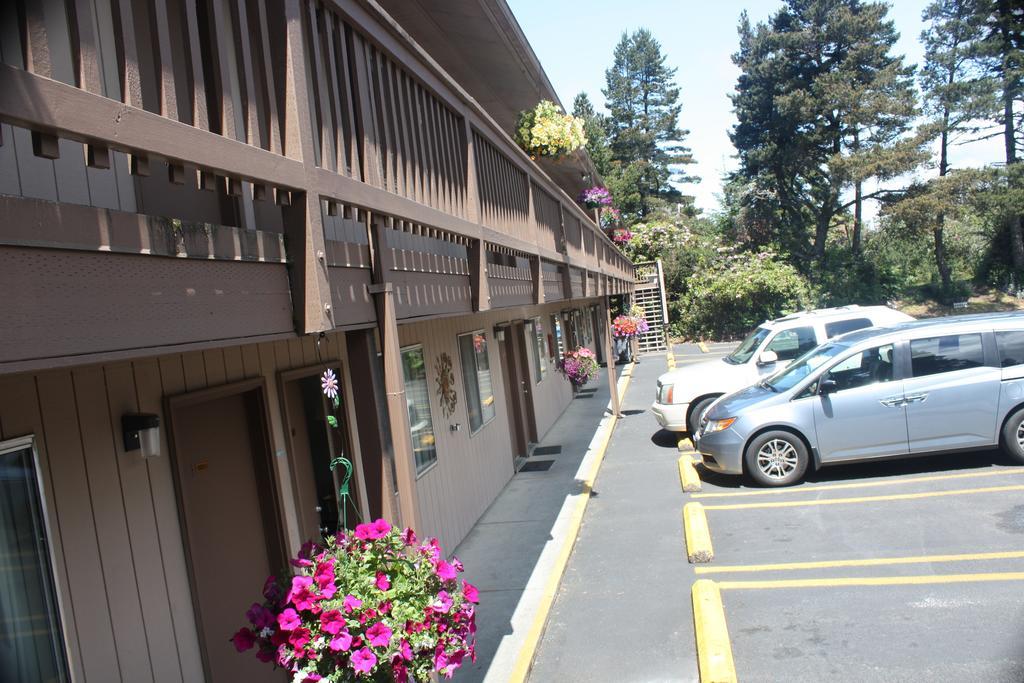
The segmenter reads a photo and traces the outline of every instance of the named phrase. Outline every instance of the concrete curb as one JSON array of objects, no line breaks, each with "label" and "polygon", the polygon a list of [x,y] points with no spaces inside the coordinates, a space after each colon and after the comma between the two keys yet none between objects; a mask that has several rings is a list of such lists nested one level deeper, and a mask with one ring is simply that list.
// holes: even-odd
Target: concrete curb
[{"label": "concrete curb", "polygon": [[[599,424],[577,471],[576,479],[581,482],[580,491],[566,497],[550,532],[551,538],[546,544],[529,579],[511,620],[512,634],[502,640],[484,679],[485,683],[526,681],[552,605],[579,532],[590,494],[618,419],[609,412],[613,409],[609,400],[606,414]],[[617,385],[620,401],[624,398],[635,364],[626,365]]]},{"label": "concrete curb", "polygon": [[705,578],[694,582],[691,591],[700,678],[701,683],[735,683],[737,679],[719,586],[714,582]]},{"label": "concrete curb", "polygon": [[709,528],[703,504],[696,502],[690,502],[683,507],[683,519],[687,556],[690,563],[706,563],[711,561],[714,557]]}]

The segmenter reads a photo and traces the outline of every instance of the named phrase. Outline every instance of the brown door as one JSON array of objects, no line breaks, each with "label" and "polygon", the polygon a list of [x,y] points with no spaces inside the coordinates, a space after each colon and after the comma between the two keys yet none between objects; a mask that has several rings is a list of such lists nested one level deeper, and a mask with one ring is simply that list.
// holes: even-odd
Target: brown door
[{"label": "brown door", "polygon": [[534,382],[529,363],[529,353],[527,333],[525,323],[521,321],[511,325],[513,347],[515,356],[520,389],[518,397],[520,408],[524,418],[524,439],[529,442],[534,442],[538,440],[533,402],[533,392]]},{"label": "brown door", "polygon": [[208,679],[213,683],[240,681],[283,681],[282,673],[256,660],[252,653],[238,654],[228,639],[246,622],[245,611],[258,599],[266,577],[282,568],[281,545],[267,442],[262,386],[238,393],[216,396],[203,400],[200,396],[173,398],[171,405],[175,450],[193,581],[193,596],[196,606]]}]

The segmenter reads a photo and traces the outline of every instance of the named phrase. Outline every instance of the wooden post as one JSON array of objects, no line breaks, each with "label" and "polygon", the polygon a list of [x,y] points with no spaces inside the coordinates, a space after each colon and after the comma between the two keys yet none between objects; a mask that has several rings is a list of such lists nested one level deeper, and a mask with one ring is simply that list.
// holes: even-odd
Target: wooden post
[{"label": "wooden post", "polygon": [[610,311],[610,299],[606,295],[604,298],[606,317],[606,333],[605,338],[607,349],[606,362],[610,393],[611,393],[612,413],[615,418],[620,417],[620,405],[618,393],[615,366],[616,355],[614,351]]},{"label": "wooden post", "polygon": [[400,524],[418,530],[418,506],[413,453],[406,394],[405,390],[393,287],[387,280],[392,265],[392,252],[386,245],[385,235],[387,229],[378,216],[370,219],[369,231],[373,264],[373,283],[370,287],[370,293],[375,295],[377,322],[381,340],[381,348],[384,370],[384,380],[390,429],[399,493]]},{"label": "wooden post", "polygon": [[486,245],[483,239],[471,240],[468,251],[473,310],[477,312],[490,310],[489,282],[486,270]]},{"label": "wooden post", "polygon": [[534,304],[538,305],[545,303],[543,272],[543,266],[540,256],[530,258],[531,275],[534,291]]}]

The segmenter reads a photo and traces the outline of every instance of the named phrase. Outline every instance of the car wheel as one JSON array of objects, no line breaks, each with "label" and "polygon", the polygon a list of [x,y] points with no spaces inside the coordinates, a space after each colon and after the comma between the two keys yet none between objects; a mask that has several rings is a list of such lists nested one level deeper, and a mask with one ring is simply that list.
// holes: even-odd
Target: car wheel
[{"label": "car wheel", "polygon": [[695,439],[699,430],[700,424],[700,416],[708,406],[719,398],[719,396],[713,396],[702,399],[694,405],[689,414],[687,421],[688,432],[692,440]]},{"label": "car wheel", "polygon": [[807,469],[809,461],[808,451],[802,440],[791,432],[778,430],[763,433],[754,439],[748,446],[745,452],[745,462],[747,471],[758,484],[771,487],[784,486],[796,483],[802,479]]},{"label": "car wheel", "polygon": [[1020,408],[1013,413],[1006,421],[1002,430],[1002,449],[1011,459],[1020,464],[1024,464],[1024,408]]}]

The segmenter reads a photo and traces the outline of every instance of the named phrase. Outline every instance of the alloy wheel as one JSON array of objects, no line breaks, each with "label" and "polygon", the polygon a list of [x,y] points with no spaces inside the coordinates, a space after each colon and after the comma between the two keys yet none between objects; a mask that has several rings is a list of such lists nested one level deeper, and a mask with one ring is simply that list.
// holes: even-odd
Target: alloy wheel
[{"label": "alloy wheel", "polygon": [[[787,440],[776,438],[765,442],[757,452],[757,466],[764,475],[773,479],[783,479],[793,472],[797,467],[799,460],[797,452],[793,445]],[[1018,441],[1024,439],[1024,422],[1018,429]]]}]

